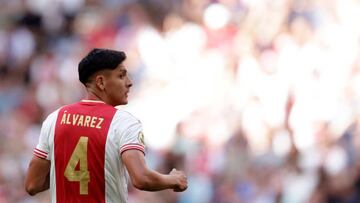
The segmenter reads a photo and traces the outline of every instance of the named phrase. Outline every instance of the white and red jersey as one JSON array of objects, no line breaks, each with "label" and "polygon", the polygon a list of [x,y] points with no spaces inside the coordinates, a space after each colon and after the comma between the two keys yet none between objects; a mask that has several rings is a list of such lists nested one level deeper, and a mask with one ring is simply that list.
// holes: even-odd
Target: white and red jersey
[{"label": "white and red jersey", "polygon": [[141,123],[137,119],[127,112],[115,108],[100,101],[84,100],[80,102],[65,106],[50,114],[43,123],[38,144],[34,150],[34,155],[51,161],[50,180],[51,203],[73,203],[78,202],[95,203],[125,203],[127,200],[127,185],[128,181],[126,169],[121,160],[121,153],[127,150],[132,149],[139,150],[145,153]]}]

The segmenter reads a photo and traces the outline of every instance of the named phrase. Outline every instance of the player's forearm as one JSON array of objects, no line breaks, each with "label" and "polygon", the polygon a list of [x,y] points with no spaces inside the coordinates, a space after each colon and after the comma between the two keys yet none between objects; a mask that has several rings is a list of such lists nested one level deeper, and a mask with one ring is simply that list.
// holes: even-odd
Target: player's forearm
[{"label": "player's forearm", "polygon": [[174,179],[171,175],[166,175],[150,170],[148,170],[143,176],[143,177],[133,183],[135,187],[141,190],[150,191],[158,191],[166,189],[173,189],[176,185],[176,183]]},{"label": "player's forearm", "polygon": [[35,156],[34,156],[29,165],[29,167],[27,175],[25,179],[25,189],[30,195],[34,195],[38,193],[48,189],[50,184],[49,185],[50,179],[50,175],[49,171],[50,167],[50,162],[47,160],[42,159]]},{"label": "player's forearm", "polygon": [[45,191],[46,190],[50,188],[50,174],[49,172],[44,183],[42,187],[41,187],[39,192]]},{"label": "player's forearm", "polygon": [[182,191],[187,188],[186,177],[182,172],[174,169],[167,175],[161,174],[148,168],[145,161],[143,153],[138,150],[127,150],[122,154],[121,158],[127,169],[129,175],[131,179],[133,185],[137,188],[141,190],[152,191],[157,191],[167,189],[174,189],[174,191]]},{"label": "player's forearm", "polygon": [[50,175],[49,173],[46,177],[46,179],[44,181],[39,178],[38,178],[31,180],[27,179],[26,183],[25,184],[25,190],[32,196],[37,194],[38,193],[46,190],[49,189],[50,183]]}]

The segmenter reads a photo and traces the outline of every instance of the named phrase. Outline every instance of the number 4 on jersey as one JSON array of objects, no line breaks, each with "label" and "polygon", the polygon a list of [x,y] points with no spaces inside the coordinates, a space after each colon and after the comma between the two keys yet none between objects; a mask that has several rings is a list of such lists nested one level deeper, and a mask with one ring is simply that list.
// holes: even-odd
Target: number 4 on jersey
[{"label": "number 4 on jersey", "polygon": [[[88,193],[88,184],[90,180],[90,175],[88,169],[87,155],[88,137],[81,136],[69,160],[65,170],[64,175],[67,179],[69,181],[78,181],[80,185],[80,194],[83,195],[87,195]],[[79,162],[80,170],[75,169]]]}]

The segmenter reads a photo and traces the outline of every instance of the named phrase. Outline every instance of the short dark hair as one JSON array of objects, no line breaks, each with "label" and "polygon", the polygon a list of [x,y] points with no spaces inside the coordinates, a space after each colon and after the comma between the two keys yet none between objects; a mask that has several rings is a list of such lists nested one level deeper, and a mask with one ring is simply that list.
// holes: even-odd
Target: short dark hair
[{"label": "short dark hair", "polygon": [[80,80],[85,86],[89,81],[89,77],[93,75],[95,73],[101,70],[108,69],[112,70],[116,68],[121,63],[126,59],[126,54],[122,51],[118,51],[106,49],[101,49],[95,48],[88,53],[88,55],[83,58],[80,62],[78,66],[79,81]]}]

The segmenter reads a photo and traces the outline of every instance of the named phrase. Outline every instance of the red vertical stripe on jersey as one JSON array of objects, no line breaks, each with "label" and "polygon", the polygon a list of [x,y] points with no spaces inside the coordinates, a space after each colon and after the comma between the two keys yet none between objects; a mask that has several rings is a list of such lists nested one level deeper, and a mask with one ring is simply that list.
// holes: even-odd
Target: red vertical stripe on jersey
[{"label": "red vertical stripe on jersey", "polygon": [[[114,107],[102,103],[88,102],[81,102],[63,107],[59,112],[56,124],[55,133],[54,147],[56,183],[56,195],[57,203],[76,203],[80,202],[93,203],[105,202],[105,169],[104,165],[105,159],[105,148],[106,140],[110,124],[116,111]],[[87,171],[89,171],[88,194],[80,194],[80,181],[69,181],[64,174],[66,167],[81,137],[87,137]],[[76,164],[75,171],[79,170],[79,163]]]}]

